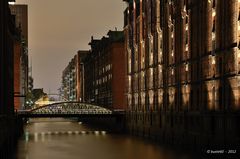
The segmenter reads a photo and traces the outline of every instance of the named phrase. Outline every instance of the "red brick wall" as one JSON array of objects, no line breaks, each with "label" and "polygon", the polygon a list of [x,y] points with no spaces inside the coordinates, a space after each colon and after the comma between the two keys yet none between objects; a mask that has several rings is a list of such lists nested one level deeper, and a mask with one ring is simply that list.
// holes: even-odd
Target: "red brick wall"
[{"label": "red brick wall", "polygon": [[[19,42],[15,42],[14,45],[14,93],[15,95],[19,95],[21,94],[20,91],[20,58],[21,50],[21,46]],[[21,104],[20,102],[20,98],[18,97],[14,97],[14,109],[19,109]]]},{"label": "red brick wall", "polygon": [[126,86],[125,79],[126,76],[125,71],[125,61],[124,44],[122,43],[116,43],[112,44],[112,65],[113,63],[112,70],[113,74],[112,81],[112,86],[113,104],[113,108],[116,109],[125,109],[126,107],[126,99],[124,94],[125,92],[125,84]]}]

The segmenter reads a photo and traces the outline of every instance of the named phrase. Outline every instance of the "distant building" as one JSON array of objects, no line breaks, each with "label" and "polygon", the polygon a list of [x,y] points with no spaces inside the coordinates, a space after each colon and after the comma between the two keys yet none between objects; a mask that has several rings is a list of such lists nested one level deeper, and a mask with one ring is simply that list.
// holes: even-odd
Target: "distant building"
[{"label": "distant building", "polygon": [[90,54],[84,59],[85,75],[85,98],[86,102],[90,103],[94,103],[102,106],[117,109],[124,109],[126,105],[126,101],[124,93],[125,87],[125,67],[124,44],[124,35],[122,31],[108,31],[108,37],[104,37],[101,39],[94,39],[92,38],[90,43],[91,49]]},{"label": "distant building", "polygon": [[220,145],[239,143],[240,139],[240,131],[238,123],[239,119],[240,101],[240,35],[240,2],[236,0],[180,0],[176,1],[172,0],[124,0],[128,5],[124,13],[125,50],[127,59],[127,85],[126,89],[127,99],[127,123],[129,131],[142,136],[146,136],[170,143],[183,145],[188,144],[197,146]]},{"label": "distant building", "polygon": [[83,73],[84,69],[83,64],[83,60],[87,54],[90,52],[88,51],[80,50],[69,63],[62,73],[62,85],[60,93],[61,93],[62,100],[73,101],[83,101],[84,99],[84,89],[83,84],[84,86],[84,79],[83,81],[84,75]]},{"label": "distant building", "polygon": [[32,76],[29,76],[28,81],[28,88],[29,92],[32,92],[33,88],[33,84],[34,80]]},{"label": "distant building", "polygon": [[33,89],[32,92],[33,98],[33,102],[37,101],[38,100],[43,97],[47,96],[47,92],[46,94],[43,90],[43,88],[35,88],[37,89]]}]

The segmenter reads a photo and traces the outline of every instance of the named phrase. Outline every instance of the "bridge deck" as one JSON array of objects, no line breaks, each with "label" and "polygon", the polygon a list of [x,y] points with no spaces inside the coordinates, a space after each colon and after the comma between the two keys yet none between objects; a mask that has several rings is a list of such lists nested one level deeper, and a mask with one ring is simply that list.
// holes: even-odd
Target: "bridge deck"
[{"label": "bridge deck", "polygon": [[122,117],[125,115],[123,114],[20,114],[17,116],[24,118],[49,118],[64,117],[71,117],[86,118],[109,118],[118,117]]},{"label": "bridge deck", "polygon": [[100,118],[106,118],[119,117],[124,115],[126,111],[117,109],[113,110],[99,106],[91,104],[76,102],[59,102],[61,103],[56,103],[45,105],[41,107],[36,108],[29,110],[21,110],[17,112],[18,117],[29,118],[54,117],[69,117],[88,118],[93,118],[91,117]]}]

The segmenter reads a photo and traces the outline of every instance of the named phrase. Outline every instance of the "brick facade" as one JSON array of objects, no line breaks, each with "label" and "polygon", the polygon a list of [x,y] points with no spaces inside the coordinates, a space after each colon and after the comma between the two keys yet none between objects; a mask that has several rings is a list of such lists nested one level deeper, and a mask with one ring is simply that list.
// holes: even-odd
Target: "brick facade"
[{"label": "brick facade", "polygon": [[124,22],[125,47],[127,66],[126,87],[128,126],[129,130],[135,134],[147,136],[161,139],[171,143],[211,144],[222,143],[238,143],[240,138],[239,134],[240,130],[235,121],[239,121],[240,99],[240,80],[239,71],[240,67],[239,34],[240,23],[239,18],[240,3],[236,0],[223,1],[217,0],[125,0],[128,6],[124,12],[125,17]]}]

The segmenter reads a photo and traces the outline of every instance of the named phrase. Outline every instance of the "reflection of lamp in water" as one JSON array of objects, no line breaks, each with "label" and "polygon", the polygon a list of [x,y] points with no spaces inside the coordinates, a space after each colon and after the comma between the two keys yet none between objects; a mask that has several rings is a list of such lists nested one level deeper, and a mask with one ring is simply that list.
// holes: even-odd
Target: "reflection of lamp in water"
[{"label": "reflection of lamp in water", "polygon": [[34,133],[34,141],[37,142],[38,142],[38,133]]},{"label": "reflection of lamp in water", "polygon": [[26,132],[25,135],[25,142],[28,142],[29,140],[29,132]]},{"label": "reflection of lamp in water", "polygon": [[106,134],[106,131],[101,131],[101,134],[104,135]]},{"label": "reflection of lamp in water", "polygon": [[81,131],[81,134],[86,134],[86,131]]},{"label": "reflection of lamp in water", "polygon": [[97,135],[99,135],[99,131],[95,131],[93,132]]}]

